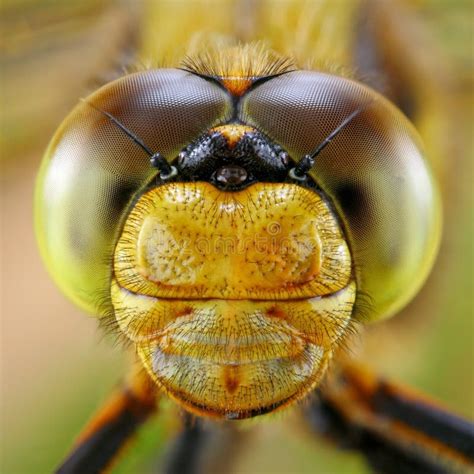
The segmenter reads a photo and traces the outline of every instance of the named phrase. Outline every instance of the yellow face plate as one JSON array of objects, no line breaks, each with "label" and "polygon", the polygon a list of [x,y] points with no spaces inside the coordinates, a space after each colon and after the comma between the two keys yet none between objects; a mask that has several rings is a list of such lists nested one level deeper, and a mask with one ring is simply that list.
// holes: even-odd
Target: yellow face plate
[{"label": "yellow face plate", "polygon": [[350,255],[337,223],[325,203],[316,193],[294,185],[266,183],[259,183],[239,192],[223,192],[207,183],[178,183],[156,188],[143,196],[132,211],[125,225],[115,253],[115,274],[120,285],[136,293],[165,298],[278,299],[286,299],[318,296],[335,292],[346,286],[351,274]]},{"label": "yellow face plate", "polygon": [[317,384],[324,373],[333,351],[348,328],[356,291],[354,282],[333,295],[291,301],[211,300],[184,300],[162,299],[134,294],[122,288],[113,280],[112,297],[120,329],[136,345],[140,358],[151,376],[169,395],[188,408],[201,414],[213,416],[246,417],[257,411],[264,412],[286,404],[303,396]]},{"label": "yellow face plate", "polygon": [[336,220],[325,202],[313,191],[289,184],[257,183],[240,192],[223,192],[206,182],[169,184],[152,190],[141,197],[127,219],[115,253],[115,272],[111,293],[116,319],[121,330],[136,346],[139,356],[150,375],[168,394],[188,409],[203,415],[232,418],[242,418],[276,409],[302,397],[319,382],[334,351],[349,326],[356,293],[355,283],[351,280],[351,258]]}]

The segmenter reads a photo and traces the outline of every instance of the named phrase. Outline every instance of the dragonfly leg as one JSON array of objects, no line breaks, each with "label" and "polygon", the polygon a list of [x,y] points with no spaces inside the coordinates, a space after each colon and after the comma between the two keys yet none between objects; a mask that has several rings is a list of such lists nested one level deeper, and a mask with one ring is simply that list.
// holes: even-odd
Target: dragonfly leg
[{"label": "dragonfly leg", "polygon": [[346,364],[328,378],[327,382],[311,400],[306,407],[306,417],[312,430],[324,435],[343,447],[360,451],[376,472],[393,473],[442,473],[463,472],[474,467],[474,424],[446,410],[426,396],[378,377],[358,365]]},{"label": "dragonfly leg", "polygon": [[157,398],[157,390],[155,385],[144,372],[135,373],[119,388],[112,394],[106,402],[93,417],[76,440],[69,454],[55,472],[59,474],[100,473],[107,469],[113,463],[121,449],[137,430],[156,410]]},{"label": "dragonfly leg", "polygon": [[232,422],[215,422],[196,417],[186,413],[183,422],[183,429],[174,441],[167,454],[163,471],[164,474],[198,474],[202,473],[211,474],[225,472],[229,472],[234,461],[239,454],[243,439],[243,435]]}]

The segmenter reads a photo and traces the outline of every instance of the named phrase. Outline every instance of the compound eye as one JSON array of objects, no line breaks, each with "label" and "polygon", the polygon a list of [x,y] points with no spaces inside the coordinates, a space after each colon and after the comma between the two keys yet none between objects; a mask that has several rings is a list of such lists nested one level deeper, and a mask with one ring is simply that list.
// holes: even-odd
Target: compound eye
[{"label": "compound eye", "polygon": [[358,287],[355,317],[371,320],[388,316],[402,307],[417,291],[431,267],[438,245],[440,224],[440,206],[437,192],[417,134],[410,122],[389,102],[370,88],[351,80],[317,72],[299,71],[288,73],[267,81],[251,90],[243,100],[240,120],[261,130],[297,159],[309,154],[352,114],[353,118],[318,155],[310,174],[337,211],[352,252]]},{"label": "compound eye", "polygon": [[126,76],[103,87],[80,103],[63,122],[52,140],[44,158],[36,190],[36,228],[41,251],[50,271],[63,291],[82,307],[96,314],[102,310],[102,301],[107,298],[110,282],[110,262],[120,226],[131,204],[157,174],[157,169],[150,165],[150,156],[105,114],[112,116],[147,145],[154,152],[158,152],[171,162],[183,147],[209,128],[227,119],[231,112],[231,104],[227,94],[218,86],[185,71],[173,69],[162,69],[142,72]]}]

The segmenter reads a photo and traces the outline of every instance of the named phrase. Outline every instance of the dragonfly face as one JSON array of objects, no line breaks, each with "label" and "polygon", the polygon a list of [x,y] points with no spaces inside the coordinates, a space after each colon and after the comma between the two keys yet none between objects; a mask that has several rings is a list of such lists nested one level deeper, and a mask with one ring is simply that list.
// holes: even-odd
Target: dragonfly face
[{"label": "dragonfly face", "polygon": [[[83,101],[61,125],[46,154],[37,187],[36,202],[37,230],[42,252],[50,271],[63,291],[80,305],[100,317],[112,319],[119,332],[134,345],[145,368],[156,384],[189,410],[208,416],[243,418],[271,411],[303,397],[319,383],[333,354],[354,322],[379,319],[396,311],[415,293],[432,265],[438,239],[438,206],[436,193],[414,129],[398,110],[375,92],[354,81],[321,73],[296,70],[283,61],[279,67],[250,57],[251,69],[239,70],[241,52],[232,51],[224,69],[197,61],[181,69],[162,69],[139,72],[110,83]],[[310,163],[304,170],[302,156]]]}]

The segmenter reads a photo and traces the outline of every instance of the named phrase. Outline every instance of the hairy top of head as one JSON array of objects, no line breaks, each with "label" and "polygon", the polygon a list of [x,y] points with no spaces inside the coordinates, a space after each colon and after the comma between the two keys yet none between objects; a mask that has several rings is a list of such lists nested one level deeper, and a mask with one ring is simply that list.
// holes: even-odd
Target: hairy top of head
[{"label": "hairy top of head", "polygon": [[258,42],[234,45],[225,45],[213,44],[201,49],[195,53],[188,54],[181,63],[182,68],[199,75],[223,78],[230,78],[251,79],[261,77],[278,75],[284,73],[297,69],[296,65],[291,58],[281,55],[267,47],[264,43]]}]

